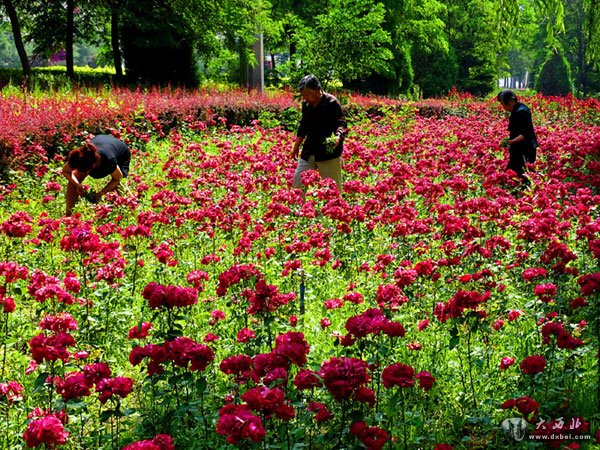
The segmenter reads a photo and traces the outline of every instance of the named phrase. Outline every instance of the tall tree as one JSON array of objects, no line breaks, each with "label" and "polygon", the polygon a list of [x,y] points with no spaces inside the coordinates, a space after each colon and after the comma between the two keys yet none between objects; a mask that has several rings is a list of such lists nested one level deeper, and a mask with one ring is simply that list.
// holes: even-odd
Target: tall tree
[{"label": "tall tree", "polygon": [[364,79],[374,73],[383,74],[390,71],[389,62],[393,55],[387,46],[391,41],[389,34],[381,26],[384,20],[385,8],[381,3],[374,4],[369,0],[332,0],[328,12],[315,17],[316,24],[314,28],[306,31],[300,41],[299,53],[302,70],[317,74],[326,83],[338,78],[345,85],[357,80]]},{"label": "tall tree", "polygon": [[21,26],[15,7],[12,0],[2,0],[7,14],[10,20],[15,44],[19,57],[24,75],[29,76],[31,72],[31,69],[29,61],[22,37]]},{"label": "tall tree", "polygon": [[74,13],[75,7],[74,0],[67,0],[66,5],[66,23],[65,42],[66,64],[66,70],[67,74],[70,78],[74,78],[74,56],[73,54],[74,50],[73,46],[75,29],[74,24]]},{"label": "tall tree", "polygon": [[120,18],[121,12],[119,7],[119,3],[115,0],[110,2],[111,27],[111,46],[114,66],[117,80],[122,80],[123,76],[122,61],[122,56],[120,46]]},{"label": "tall tree", "polygon": [[503,43],[499,38],[495,28],[490,25],[494,23],[495,8],[494,0],[451,0],[446,3],[448,7],[448,14],[446,22],[450,43],[455,50],[457,55],[459,68],[457,88],[478,95],[484,95],[493,90],[496,86],[498,74],[497,56]]}]

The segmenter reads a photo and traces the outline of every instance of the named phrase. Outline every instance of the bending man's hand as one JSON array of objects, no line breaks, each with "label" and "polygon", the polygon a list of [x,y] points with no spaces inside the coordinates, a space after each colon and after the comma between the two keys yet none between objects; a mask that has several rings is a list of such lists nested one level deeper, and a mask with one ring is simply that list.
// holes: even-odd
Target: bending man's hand
[{"label": "bending man's hand", "polygon": [[304,140],[305,139],[301,137],[297,137],[294,143],[292,152],[292,156],[294,159],[298,159],[299,157],[301,145]]}]

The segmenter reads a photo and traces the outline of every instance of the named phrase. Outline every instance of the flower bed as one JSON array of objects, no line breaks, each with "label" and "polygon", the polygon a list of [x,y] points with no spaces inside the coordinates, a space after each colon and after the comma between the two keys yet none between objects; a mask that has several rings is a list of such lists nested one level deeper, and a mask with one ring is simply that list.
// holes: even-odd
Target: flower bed
[{"label": "flower bed", "polygon": [[[541,147],[531,190],[523,192],[504,170],[505,156],[498,144],[506,132],[506,119],[495,102],[480,102],[467,98],[446,100],[462,114],[423,117],[410,108],[391,106],[385,115],[355,117],[344,153],[344,192],[342,198],[314,173],[306,173],[307,199],[290,186],[295,163],[290,157],[294,133],[279,127],[210,125],[199,118],[175,123],[166,133],[159,112],[181,110],[156,94],[143,112],[148,128],[121,123],[115,130],[132,144],[133,160],[124,196],[110,195],[99,205],[79,203],[76,216],[63,219],[64,183],[56,160],[0,188],[0,302],[1,306],[0,446],[87,448],[295,448],[495,448],[514,448],[517,441],[502,430],[506,419],[523,419],[531,446],[540,435],[556,446],[583,442],[550,435],[594,437],[598,426],[598,298],[600,294],[599,139],[598,105],[567,99],[530,98]],[[139,113],[134,93],[119,102],[99,97],[98,103],[124,118]],[[48,100],[47,111],[64,109],[65,121],[94,104],[86,98],[75,103]],[[63,130],[67,140],[79,133],[84,114]],[[20,115],[41,123],[43,115],[32,106]],[[36,133],[34,124],[20,123],[15,116],[13,126]],[[109,116],[89,114],[99,122]],[[281,106],[292,99],[274,99]]]}]

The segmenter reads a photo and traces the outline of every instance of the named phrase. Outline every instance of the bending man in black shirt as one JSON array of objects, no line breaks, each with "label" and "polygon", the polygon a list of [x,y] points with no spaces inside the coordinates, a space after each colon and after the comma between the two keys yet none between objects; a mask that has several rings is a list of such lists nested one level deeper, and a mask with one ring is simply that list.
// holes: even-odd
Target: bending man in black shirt
[{"label": "bending man in black shirt", "polygon": [[318,170],[321,176],[333,179],[336,183],[339,192],[342,188],[341,163],[341,156],[343,149],[343,140],[348,131],[347,126],[340,103],[333,95],[323,92],[320,82],[315,75],[307,75],[300,80],[299,88],[303,99],[302,106],[302,115],[293,149],[293,157],[298,159],[298,164],[294,176],[294,188],[303,188],[301,177],[302,172],[312,169]]},{"label": "bending man in black shirt", "polygon": [[536,158],[536,151],[538,144],[533,126],[531,112],[527,106],[519,102],[517,97],[513,91],[509,90],[504,90],[499,93],[497,98],[504,110],[510,113],[509,124],[508,126],[509,136],[508,140],[504,140],[505,144],[509,146],[509,160],[506,170],[511,169],[519,176],[525,185],[530,185],[529,179],[524,175],[526,163],[534,163]]},{"label": "bending man in black shirt", "polygon": [[81,184],[88,175],[96,179],[104,178],[110,176],[110,180],[104,188],[95,194],[94,201],[99,201],[104,194],[116,190],[122,178],[128,176],[131,153],[126,144],[110,135],[98,135],[83,146],[70,152],[67,162],[64,166],[62,171],[68,182],[66,192],[66,215],[70,217],[73,208],[79,197],[85,194],[85,190]]}]

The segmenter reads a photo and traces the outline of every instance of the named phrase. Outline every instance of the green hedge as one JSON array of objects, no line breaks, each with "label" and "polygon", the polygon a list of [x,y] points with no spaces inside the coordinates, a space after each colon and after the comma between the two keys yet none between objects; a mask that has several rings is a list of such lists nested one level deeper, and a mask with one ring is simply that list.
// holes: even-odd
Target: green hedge
[{"label": "green hedge", "polygon": [[[35,89],[52,89],[69,88],[79,86],[93,87],[107,85],[118,85],[114,69],[79,67],[75,67],[75,75],[73,79],[68,78],[66,72],[66,67],[62,66],[49,66],[47,67],[36,67],[32,68],[32,73],[27,82],[28,86]],[[15,86],[22,86],[25,82],[22,70],[14,68],[2,68],[0,71],[0,88],[10,85]]]}]

